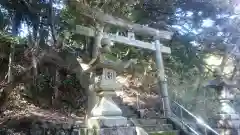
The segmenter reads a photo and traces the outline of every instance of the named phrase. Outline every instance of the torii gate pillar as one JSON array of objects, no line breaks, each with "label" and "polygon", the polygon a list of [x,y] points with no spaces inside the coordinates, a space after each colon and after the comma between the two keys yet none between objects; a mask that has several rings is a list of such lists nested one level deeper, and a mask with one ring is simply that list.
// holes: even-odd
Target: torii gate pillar
[{"label": "torii gate pillar", "polygon": [[163,60],[161,48],[162,45],[158,39],[155,39],[155,44],[154,42],[156,50],[155,51],[156,58],[157,72],[158,72],[157,76],[158,80],[158,84],[160,88],[160,90],[162,101],[164,115],[165,117],[169,117],[171,114],[171,110],[169,101],[167,85],[167,77],[166,79],[165,74]]}]

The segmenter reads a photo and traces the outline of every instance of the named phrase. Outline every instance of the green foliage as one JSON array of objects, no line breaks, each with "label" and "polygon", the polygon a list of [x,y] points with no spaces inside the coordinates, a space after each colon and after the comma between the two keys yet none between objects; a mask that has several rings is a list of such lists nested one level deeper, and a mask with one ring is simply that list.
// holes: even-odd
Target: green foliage
[{"label": "green foliage", "polygon": [[63,85],[73,85],[73,80],[71,79],[67,79],[63,80]]},{"label": "green foliage", "polygon": [[38,90],[41,91],[42,91],[47,88],[49,89],[50,88],[51,89],[49,85],[51,81],[51,76],[50,76],[46,74],[40,74],[37,78],[37,82],[36,80],[37,84],[36,85]]},{"label": "green foliage", "polygon": [[0,40],[1,44],[6,44],[4,43],[9,44],[17,44],[18,42],[18,38],[12,36],[4,32],[0,31],[0,38],[1,36]]},{"label": "green foliage", "polygon": [[72,30],[74,30],[76,26],[75,25],[76,22],[79,17],[75,14],[77,14],[76,11],[76,10],[71,9],[68,7],[64,8],[62,11],[61,9],[60,16],[60,25],[59,23],[60,31],[62,30],[60,29],[69,30],[69,32]]},{"label": "green foliage", "polygon": [[139,1],[133,0],[124,0],[120,1],[116,0],[85,0],[80,2],[80,5],[76,5],[74,2],[76,1],[70,1],[66,2],[68,6],[72,9],[78,8],[82,8],[80,7],[75,7],[78,6],[88,6],[99,9],[107,13],[111,14],[115,16],[123,17],[127,18],[130,14],[133,8],[133,6]]}]

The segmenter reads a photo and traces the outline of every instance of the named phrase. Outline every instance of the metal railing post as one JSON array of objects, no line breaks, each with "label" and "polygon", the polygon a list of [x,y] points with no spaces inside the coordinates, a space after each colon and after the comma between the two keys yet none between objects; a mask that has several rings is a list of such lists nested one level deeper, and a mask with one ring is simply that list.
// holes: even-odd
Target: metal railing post
[{"label": "metal railing post", "polygon": [[180,120],[181,118],[182,128],[184,126],[183,117],[183,112],[181,111],[183,111],[181,107],[180,109]]},{"label": "metal railing post", "polygon": [[206,127],[204,127],[204,131],[205,135],[207,135],[207,131]]},{"label": "metal railing post", "polygon": [[140,109],[139,102],[139,93],[137,91],[137,109],[139,110]]}]

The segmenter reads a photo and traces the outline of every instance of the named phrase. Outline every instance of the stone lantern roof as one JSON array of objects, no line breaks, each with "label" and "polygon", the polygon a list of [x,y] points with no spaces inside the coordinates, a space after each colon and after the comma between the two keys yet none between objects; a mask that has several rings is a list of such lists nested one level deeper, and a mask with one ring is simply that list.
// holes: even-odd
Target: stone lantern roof
[{"label": "stone lantern roof", "polygon": [[220,89],[220,88],[222,89],[224,87],[232,89],[232,88],[236,88],[240,89],[240,84],[239,84],[235,81],[234,80],[230,80],[223,76],[221,72],[220,73],[219,69],[216,69],[214,72],[214,77],[216,78],[210,81],[209,82],[207,85],[207,87],[216,89]]},{"label": "stone lantern roof", "polygon": [[111,69],[117,72],[122,72],[126,69],[130,67],[132,65],[137,63],[137,60],[135,59],[131,59],[127,61],[122,61],[116,58],[113,58],[111,55],[111,58],[109,57],[110,55],[106,54],[102,54],[90,64],[88,70],[87,68],[85,72],[90,72],[94,70],[98,71],[99,69],[108,68],[106,69]]}]

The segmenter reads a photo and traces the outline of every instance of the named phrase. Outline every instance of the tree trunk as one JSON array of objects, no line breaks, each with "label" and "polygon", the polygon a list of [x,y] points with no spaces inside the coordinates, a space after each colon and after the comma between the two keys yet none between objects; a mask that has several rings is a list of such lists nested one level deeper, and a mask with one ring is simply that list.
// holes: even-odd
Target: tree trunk
[{"label": "tree trunk", "polygon": [[55,27],[54,29],[55,24],[54,20],[55,16],[54,18],[55,14],[55,13],[53,9],[53,0],[49,0],[49,12],[50,20],[49,18],[50,23],[49,21],[52,36],[52,38],[54,42],[55,45],[57,43],[56,34]]},{"label": "tree trunk", "polygon": [[[9,65],[8,72],[8,83],[9,83],[14,80],[14,76],[13,73],[12,69],[13,70],[12,66],[13,66],[14,57],[15,53],[15,47],[12,43],[11,46],[9,57],[9,62],[8,67]],[[18,27],[16,23],[17,23],[15,17],[16,16],[14,16],[12,24],[12,34],[13,36],[17,36],[18,30],[17,26]]]},{"label": "tree trunk", "polygon": [[58,70],[56,69],[55,73],[54,82],[54,86],[52,98],[52,104],[54,107],[58,107],[59,92],[59,87],[61,83],[60,76],[60,74]]},{"label": "tree trunk", "polygon": [[8,72],[8,83],[12,82],[14,78],[13,71],[12,72],[13,68],[12,69],[14,59],[15,49],[14,45],[11,45],[11,49],[9,50],[11,50],[9,56]]},{"label": "tree trunk", "polygon": [[[33,41],[32,39],[33,43],[32,58],[33,69],[33,73],[35,78],[38,76],[38,70],[37,59],[37,55],[39,51],[39,44],[38,40],[39,42],[37,34],[38,30],[37,28],[33,28]],[[41,34],[39,31],[39,36]],[[33,80],[35,81],[37,80]]]},{"label": "tree trunk", "polygon": [[[55,49],[59,50],[60,51],[59,49],[63,48],[62,47],[62,43],[58,42],[56,36],[57,33],[56,33],[54,25],[55,27],[54,17],[55,19],[55,13],[53,9],[53,0],[50,0],[49,3],[49,8],[50,24],[49,22],[50,26],[52,37],[54,44]],[[60,78],[60,74],[57,68],[56,68],[54,80],[54,84],[53,97],[52,104],[55,106],[57,106],[57,101],[59,98],[59,87],[61,82]]]}]

